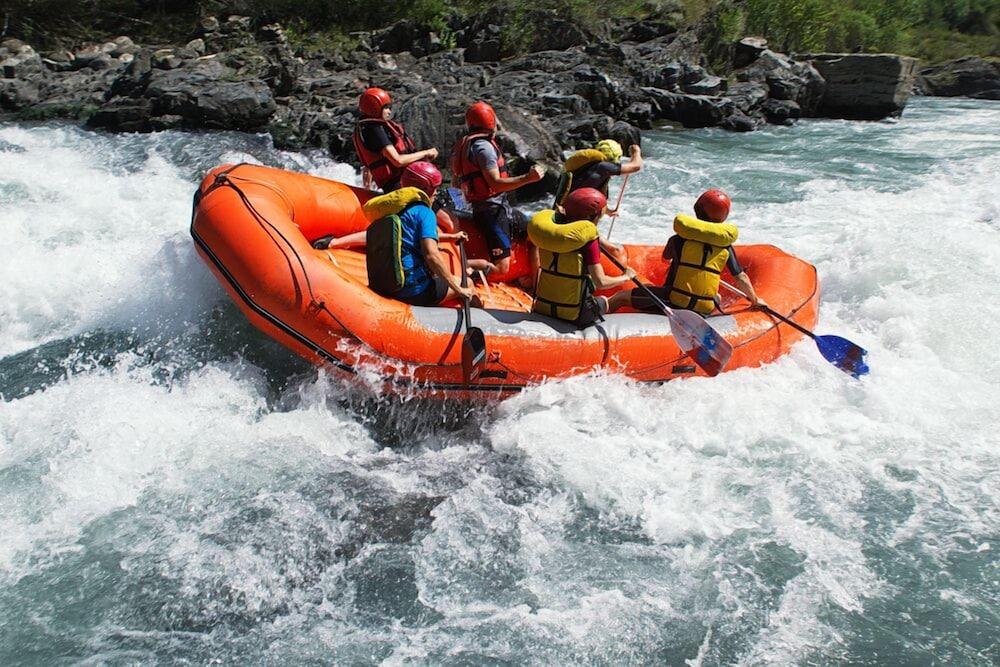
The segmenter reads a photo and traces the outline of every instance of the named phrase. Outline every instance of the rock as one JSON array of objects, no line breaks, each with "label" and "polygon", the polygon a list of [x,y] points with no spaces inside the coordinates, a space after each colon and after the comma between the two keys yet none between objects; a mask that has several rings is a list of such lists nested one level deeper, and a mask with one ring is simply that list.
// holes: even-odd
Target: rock
[{"label": "rock", "polygon": [[709,127],[718,125],[728,116],[732,115],[737,109],[732,101],[724,98],[676,93],[649,87],[640,89],[647,94],[655,104],[657,117],[675,121],[689,128]]},{"label": "rock", "polygon": [[197,38],[190,41],[185,45],[185,49],[192,51],[200,56],[205,54],[206,50],[206,46],[204,40],[200,38]]},{"label": "rock", "polygon": [[658,68],[649,71],[645,76],[641,77],[643,84],[662,89],[674,91],[678,89],[684,70],[683,64],[679,62],[673,62],[665,64]]},{"label": "rock", "polygon": [[641,21],[630,22],[626,25],[613,30],[613,38],[619,41],[646,42],[664,36],[676,33],[680,24],[679,22],[654,20],[639,20]]},{"label": "rock", "polygon": [[3,78],[18,79],[24,79],[31,76],[42,74],[46,69],[41,57],[29,45],[23,45],[14,51],[12,55],[0,62],[0,74]]},{"label": "rock", "polygon": [[780,100],[771,98],[765,101],[761,108],[765,118],[770,123],[780,125],[791,125],[802,116],[801,107],[795,102],[790,100]]},{"label": "rock", "polygon": [[734,103],[734,106],[745,114],[754,113],[764,102],[768,97],[768,89],[766,84],[747,82],[743,82],[731,85],[724,95]]},{"label": "rock", "polygon": [[382,52],[397,53],[408,51],[419,58],[442,49],[441,40],[428,26],[410,20],[400,20],[381,30],[373,32],[371,36],[371,45]]},{"label": "rock", "polygon": [[87,120],[87,127],[105,129],[122,132],[147,132],[153,130],[150,122],[153,111],[153,106],[151,100],[145,99],[119,98],[112,102],[104,105]]},{"label": "rock", "polygon": [[721,127],[730,131],[737,132],[748,132],[756,130],[759,123],[755,118],[748,115],[737,109],[736,109],[720,122]]},{"label": "rock", "polygon": [[890,54],[815,54],[799,56],[802,60],[810,60],[826,82],[826,91],[815,114],[826,117],[860,120],[875,120],[901,114],[912,91],[918,62],[915,58]]},{"label": "rock", "polygon": [[153,53],[151,59],[153,67],[158,69],[169,70],[175,69],[183,65],[183,60],[175,53],[173,49],[160,49]]},{"label": "rock", "polygon": [[6,38],[0,42],[0,50],[4,50],[9,54],[14,54],[21,50],[26,44],[20,40],[13,38]]},{"label": "rock", "polygon": [[254,79],[233,81],[226,80],[225,73],[219,74],[219,67],[165,70],[152,70],[148,85],[142,96],[153,100],[155,115],[179,115],[188,126],[220,129],[255,130],[267,124],[276,107],[270,88],[263,81]]},{"label": "rock", "polygon": [[40,92],[37,83],[18,79],[0,79],[0,109],[11,111],[18,111],[36,104],[40,101]]},{"label": "rock", "polygon": [[920,71],[919,84],[925,94],[937,96],[965,96],[983,99],[1000,99],[1000,63],[988,61],[978,57],[972,56],[938,64]]},{"label": "rock", "polygon": [[119,36],[112,41],[113,46],[108,52],[112,57],[119,58],[124,55],[133,55],[140,50],[135,44],[132,39],[126,36]]},{"label": "rock", "polygon": [[733,69],[739,69],[744,68],[756,61],[761,54],[767,49],[767,40],[760,37],[746,37],[733,44]]},{"label": "rock", "polygon": [[498,61],[500,57],[501,46],[500,35],[500,26],[490,24],[474,34],[466,45],[464,55],[466,61],[473,63],[477,62]]},{"label": "rock", "polygon": [[92,70],[105,70],[118,67],[121,64],[109,54],[102,52],[95,57],[90,59],[86,67]]},{"label": "rock", "polygon": [[610,130],[604,134],[601,138],[608,138],[613,139],[619,142],[627,155],[630,146],[634,144],[641,145],[641,134],[639,128],[623,121],[615,121]]},{"label": "rock", "polygon": [[764,49],[750,65],[735,71],[733,75],[738,82],[762,83],[767,85],[769,97],[782,100],[796,101],[807,115],[812,115],[818,107],[824,93],[826,84],[823,77],[809,62],[797,62],[782,54]]},{"label": "rock", "polygon": [[724,80],[719,77],[709,75],[699,81],[681,86],[685,93],[699,95],[717,95],[726,89],[726,84]]},{"label": "rock", "polygon": [[219,20],[213,16],[208,16],[203,18],[202,18],[199,24],[203,33],[215,33],[219,31],[221,26]]}]

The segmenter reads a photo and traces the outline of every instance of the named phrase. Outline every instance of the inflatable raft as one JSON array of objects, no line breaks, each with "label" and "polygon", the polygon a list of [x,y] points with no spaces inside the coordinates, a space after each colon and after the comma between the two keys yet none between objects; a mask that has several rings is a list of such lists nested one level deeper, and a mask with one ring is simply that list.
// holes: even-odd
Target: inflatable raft
[{"label": "inflatable raft", "polygon": [[[315,250],[310,241],[329,234],[340,236],[365,229],[368,224],[361,205],[374,194],[336,181],[254,165],[223,165],[207,174],[196,193],[191,230],[198,251],[241,310],[256,327],[300,355],[364,382],[375,390],[421,396],[439,394],[474,396],[509,393],[546,380],[599,371],[618,373],[641,382],[659,382],[704,374],[676,345],[664,316],[621,311],[582,331],[565,322],[531,313],[531,296],[512,285],[498,282],[477,288],[484,307],[472,310],[473,325],[484,330],[488,353],[487,369],[469,386],[462,382],[461,350],[464,331],[459,302],[449,302],[433,307],[416,307],[383,297],[368,289],[365,253],[357,250]],[[738,245],[739,258],[761,297],[772,307],[809,329],[816,325],[819,283],[813,266],[771,245]],[[735,348],[726,370],[763,365],[785,354],[803,335],[749,305],[743,298],[723,293],[723,314],[708,320]],[[650,281],[662,285],[668,267],[661,258],[662,246],[626,246],[630,265]],[[523,249],[512,258],[511,279],[528,271]],[[456,247],[442,242],[442,252],[457,275],[460,262]],[[468,228],[470,256],[482,256],[482,239]],[[611,264],[604,266],[608,275],[621,275]]]}]

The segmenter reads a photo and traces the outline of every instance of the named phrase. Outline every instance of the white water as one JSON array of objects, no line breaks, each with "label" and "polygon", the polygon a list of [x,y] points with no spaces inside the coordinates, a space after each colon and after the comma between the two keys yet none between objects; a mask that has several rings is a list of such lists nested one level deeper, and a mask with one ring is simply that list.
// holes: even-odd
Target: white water
[{"label": "white water", "polygon": [[250,329],[196,256],[187,232],[193,186],[204,171],[222,161],[250,159],[344,179],[355,175],[319,156],[277,153],[265,139],[235,134],[106,136],[67,126],[0,126],[0,507],[0,664],[191,662],[579,663],[724,664],[871,662],[991,664],[1000,660],[1000,464],[995,426],[1000,418],[1000,360],[992,328],[1000,315],[1000,105],[986,102],[918,100],[899,123],[814,122],[742,136],[714,131],[659,132],[645,137],[650,167],[632,181],[616,239],[662,243],[671,217],[709,184],[730,190],[744,242],[772,242],[817,264],[824,288],[819,331],[847,336],[869,349],[872,375],[857,383],[826,364],[809,342],[771,366],[649,388],[604,375],[540,386],[489,410],[365,401]]}]

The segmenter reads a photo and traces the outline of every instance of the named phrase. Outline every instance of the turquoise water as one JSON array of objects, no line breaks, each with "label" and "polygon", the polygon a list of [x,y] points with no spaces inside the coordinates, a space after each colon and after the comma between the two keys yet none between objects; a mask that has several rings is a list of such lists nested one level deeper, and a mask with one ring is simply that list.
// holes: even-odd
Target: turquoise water
[{"label": "turquoise water", "polygon": [[917,99],[898,123],[816,121],[739,136],[712,130],[650,132],[643,139],[648,168],[630,181],[614,239],[661,243],[673,216],[709,185],[729,190],[744,242],[771,242],[816,263],[824,285],[819,331],[844,335],[871,350],[872,375],[857,383],[826,364],[808,341],[773,366],[649,388],[604,375],[546,384],[493,407],[443,406],[366,397],[303,363],[249,327],[196,256],[187,232],[192,189],[203,172],[221,161],[250,160],[351,180],[357,175],[319,154],[277,153],[266,138],[227,133],[108,136],[64,125],[0,125],[0,618],[0,665],[137,663],[308,664],[995,664],[1000,661],[1000,460],[995,429],[1000,413],[1000,360],[993,331],[1000,312],[1000,103]]}]

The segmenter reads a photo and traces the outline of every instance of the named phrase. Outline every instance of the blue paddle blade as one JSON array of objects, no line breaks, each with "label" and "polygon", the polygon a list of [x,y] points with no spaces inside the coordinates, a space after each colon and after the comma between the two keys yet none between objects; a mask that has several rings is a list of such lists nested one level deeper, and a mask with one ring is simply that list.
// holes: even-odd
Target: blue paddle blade
[{"label": "blue paddle blade", "polygon": [[725,368],[732,353],[732,346],[702,317],[691,311],[670,309],[664,309],[668,315],[673,336],[681,349],[700,367],[710,376],[715,376]]},{"label": "blue paddle blade", "polygon": [[838,368],[856,378],[868,374],[869,368],[866,362],[867,351],[859,346],[841,337],[833,335],[821,335],[814,338],[820,352],[825,359]]}]

